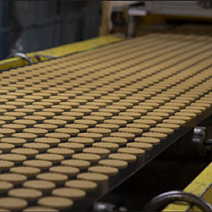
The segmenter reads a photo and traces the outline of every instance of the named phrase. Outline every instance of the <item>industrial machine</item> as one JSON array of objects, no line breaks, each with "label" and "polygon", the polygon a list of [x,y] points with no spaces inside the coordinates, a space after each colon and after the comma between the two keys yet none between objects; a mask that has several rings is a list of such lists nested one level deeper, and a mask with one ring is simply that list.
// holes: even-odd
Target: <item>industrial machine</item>
[{"label": "industrial machine", "polygon": [[[173,27],[173,23],[178,24],[181,22],[189,22],[196,21],[196,23],[211,23],[212,13],[212,6],[210,1],[169,1],[171,2],[163,1],[120,1],[116,2],[111,2],[111,20],[114,26],[125,27],[125,32],[128,38],[135,37],[137,33],[146,33],[147,29],[151,28],[154,30],[166,30]],[[139,21],[141,26],[144,26],[140,30],[138,25]],[[110,22],[110,29],[112,25]],[[172,24],[169,22],[172,21]],[[168,21],[169,23],[165,23]]]},{"label": "industrial machine", "polygon": [[[206,212],[212,210],[210,199],[210,187],[212,130],[211,132],[212,96],[212,40],[210,27],[202,27],[205,35],[167,32],[146,34],[132,39],[128,39],[114,35],[35,53],[15,55],[24,59],[11,58],[0,63],[0,127],[0,210],[7,211],[132,211],[187,210],[195,205]],[[183,204],[167,204],[181,200],[187,202]]]}]

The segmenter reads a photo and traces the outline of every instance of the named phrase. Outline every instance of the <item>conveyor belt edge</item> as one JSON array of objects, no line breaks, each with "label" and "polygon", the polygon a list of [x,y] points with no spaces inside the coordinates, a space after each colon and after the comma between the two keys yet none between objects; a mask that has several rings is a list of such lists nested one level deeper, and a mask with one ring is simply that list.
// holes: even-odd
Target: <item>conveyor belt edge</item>
[{"label": "conveyor belt edge", "polygon": [[[87,50],[101,46],[111,43],[121,41],[127,38],[121,37],[120,37],[116,34],[112,35],[111,35],[94,38],[84,41],[64,45],[57,47],[36,52],[28,53],[26,55],[31,58],[34,62],[38,62],[34,55],[40,55],[54,57],[60,57],[81,51]],[[13,58],[7,59],[0,61],[0,71],[26,65],[29,63],[23,59],[19,57],[15,57]],[[49,59],[43,57],[42,60],[47,60]]]},{"label": "conveyor belt edge", "polygon": [[[183,190],[186,192],[187,192],[200,196],[211,204],[212,204],[211,193],[212,193],[212,189],[211,185],[212,181],[211,179],[212,173],[212,163],[210,163],[192,182]],[[187,204],[183,203],[183,204],[178,203],[172,204],[174,203],[170,204],[162,211],[186,211],[190,208],[189,207]],[[199,209],[195,207],[192,211],[196,211]]]}]

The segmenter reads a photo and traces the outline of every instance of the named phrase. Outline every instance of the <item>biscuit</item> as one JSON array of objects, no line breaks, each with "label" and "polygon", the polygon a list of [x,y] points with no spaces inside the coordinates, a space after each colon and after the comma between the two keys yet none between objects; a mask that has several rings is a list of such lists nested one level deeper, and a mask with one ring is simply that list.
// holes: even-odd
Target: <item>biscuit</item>
[{"label": "biscuit", "polygon": [[91,166],[93,167],[89,167],[88,170],[90,172],[104,174],[110,176],[118,174],[118,169],[113,167],[101,166]]},{"label": "biscuit", "polygon": [[77,179],[82,180],[87,180],[97,182],[101,182],[106,181],[108,180],[108,176],[103,174],[97,173],[85,172],[87,173],[81,173],[77,175]]},{"label": "biscuit", "polygon": [[142,137],[138,138],[135,138],[135,142],[139,142],[153,144],[159,144],[160,143],[160,139],[159,138],[151,137]]},{"label": "biscuit", "polygon": [[173,134],[174,132],[175,131],[169,128],[168,128],[154,127],[156,128],[152,128],[151,127],[150,132],[162,133],[167,134]]},{"label": "biscuit", "polygon": [[127,167],[128,165],[129,164],[125,161],[121,160],[109,159],[104,159],[106,160],[101,160],[98,162],[100,165],[112,167],[120,169],[123,169]]},{"label": "biscuit", "polygon": [[75,154],[71,157],[74,159],[80,160],[84,160],[90,162],[96,162],[100,160],[100,156],[95,154],[87,153],[77,153],[79,154]]},{"label": "biscuit", "polygon": [[91,165],[89,161],[82,160],[76,159],[70,159],[66,160],[63,160],[61,163],[62,165],[74,167],[81,169],[85,169],[89,167]]},{"label": "biscuit", "polygon": [[61,166],[54,166],[49,169],[50,172],[62,174],[66,175],[70,177],[70,176],[74,176],[78,174],[79,173],[79,169],[75,167],[72,167],[63,165]]},{"label": "biscuit", "polygon": [[119,153],[130,154],[138,156],[145,154],[145,151],[142,149],[135,148],[131,147],[122,147],[124,148],[119,148],[117,152]]},{"label": "biscuit", "polygon": [[38,205],[41,205],[42,206],[55,208],[59,210],[66,210],[68,209],[74,204],[72,200],[70,199],[61,197],[47,196],[48,197],[43,197],[38,200]]},{"label": "biscuit", "polygon": [[69,180],[71,181],[67,181],[65,184],[66,187],[72,188],[81,189],[85,191],[91,191],[97,188],[97,184],[95,182],[83,180]]},{"label": "biscuit", "polygon": [[132,162],[136,160],[136,156],[131,154],[121,153],[113,153],[109,155],[108,158],[111,159],[124,161],[128,162]]},{"label": "biscuit", "polygon": [[22,210],[28,205],[27,201],[20,198],[10,197],[2,197],[0,200],[0,207],[5,208],[3,209],[7,209],[5,210],[6,212],[8,208],[8,210]]},{"label": "biscuit", "polygon": [[53,188],[52,195],[60,197],[65,197],[70,199],[70,198],[74,200],[80,199],[84,197],[86,195],[85,191],[81,190],[82,189],[70,188],[55,188],[54,190]]},{"label": "biscuit", "polygon": [[128,142],[126,146],[132,148],[137,148],[145,150],[149,150],[153,148],[152,144],[137,142],[130,142],[129,144]]},{"label": "biscuit", "polygon": [[156,127],[167,128],[174,129],[175,130],[180,128],[180,125],[168,123],[159,123],[161,124],[157,124]]}]

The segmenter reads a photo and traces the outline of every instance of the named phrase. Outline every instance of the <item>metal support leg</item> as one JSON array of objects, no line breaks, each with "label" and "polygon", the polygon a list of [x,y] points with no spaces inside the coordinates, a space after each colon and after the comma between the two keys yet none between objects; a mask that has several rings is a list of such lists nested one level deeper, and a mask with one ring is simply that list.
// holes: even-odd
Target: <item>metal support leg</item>
[{"label": "metal support leg", "polygon": [[135,25],[135,20],[133,16],[128,16],[127,27],[127,37],[130,38],[135,37],[135,27],[136,23]]}]

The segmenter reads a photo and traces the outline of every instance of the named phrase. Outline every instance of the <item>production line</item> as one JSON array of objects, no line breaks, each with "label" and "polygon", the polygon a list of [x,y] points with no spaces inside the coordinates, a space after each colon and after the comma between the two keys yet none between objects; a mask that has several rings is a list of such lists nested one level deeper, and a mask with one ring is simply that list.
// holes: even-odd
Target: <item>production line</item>
[{"label": "production line", "polygon": [[143,167],[199,123],[211,115],[212,94],[211,90],[212,76],[212,51],[211,36],[202,36],[152,33],[141,37],[102,46],[89,51],[85,51],[63,57],[5,71],[0,74],[1,97],[0,102],[0,138],[0,186],[1,190],[0,209],[11,211],[43,211],[47,209],[54,211],[62,211],[89,210],[98,199],[119,185],[131,175]]}]

